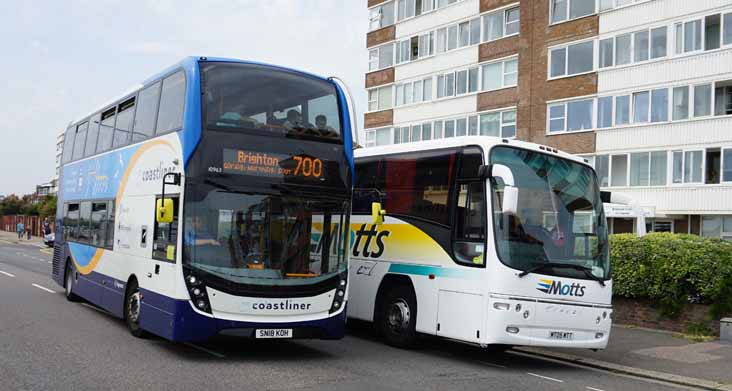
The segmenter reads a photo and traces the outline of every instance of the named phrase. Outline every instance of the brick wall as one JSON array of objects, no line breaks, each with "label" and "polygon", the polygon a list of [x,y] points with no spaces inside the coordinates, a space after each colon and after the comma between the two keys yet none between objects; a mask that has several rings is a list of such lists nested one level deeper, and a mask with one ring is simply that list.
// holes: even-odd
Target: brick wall
[{"label": "brick wall", "polygon": [[371,128],[381,127],[388,126],[393,124],[393,109],[389,109],[391,110],[386,110],[364,114],[364,126],[366,129]]},{"label": "brick wall", "polygon": [[367,33],[367,49],[380,44],[395,40],[396,27],[394,25],[386,27]]},{"label": "brick wall", "polygon": [[655,308],[647,301],[617,297],[613,297],[613,322],[615,323],[647,328],[664,330],[682,333],[686,333],[691,324],[704,324],[710,329],[714,331],[715,335],[719,336],[719,320],[714,320],[710,319],[709,305],[693,304],[688,304],[677,318],[672,319],[662,316],[657,308]]},{"label": "brick wall", "polygon": [[371,72],[366,75],[366,88],[370,88],[386,84],[393,83],[395,79],[395,68],[391,67],[380,71]]}]

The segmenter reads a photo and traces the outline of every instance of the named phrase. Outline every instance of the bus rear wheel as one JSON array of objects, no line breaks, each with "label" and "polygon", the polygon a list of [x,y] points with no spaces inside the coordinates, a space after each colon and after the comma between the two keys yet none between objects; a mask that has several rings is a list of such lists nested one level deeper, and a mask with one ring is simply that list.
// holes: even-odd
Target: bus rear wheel
[{"label": "bus rear wheel", "polygon": [[381,306],[380,329],[388,344],[401,348],[410,348],[415,346],[417,341],[416,324],[417,307],[416,303],[416,299],[412,289],[404,286],[398,286],[393,288],[386,294]]},{"label": "bus rear wheel", "polygon": [[142,338],[146,336],[146,332],[139,325],[141,309],[141,296],[137,282],[133,279],[129,284],[125,297],[124,308],[124,319],[131,334],[138,338]]},{"label": "bus rear wheel", "polygon": [[73,293],[74,275],[74,271],[72,267],[67,263],[65,274],[65,296],[68,301],[73,302],[80,302],[80,297]]}]

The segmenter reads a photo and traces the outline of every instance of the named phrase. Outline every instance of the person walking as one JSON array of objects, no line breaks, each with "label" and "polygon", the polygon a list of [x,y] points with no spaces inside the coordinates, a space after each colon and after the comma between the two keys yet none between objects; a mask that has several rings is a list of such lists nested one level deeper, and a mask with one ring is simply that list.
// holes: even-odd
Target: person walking
[{"label": "person walking", "polygon": [[19,221],[16,226],[18,236],[18,240],[20,240],[22,239],[25,228],[23,223]]}]

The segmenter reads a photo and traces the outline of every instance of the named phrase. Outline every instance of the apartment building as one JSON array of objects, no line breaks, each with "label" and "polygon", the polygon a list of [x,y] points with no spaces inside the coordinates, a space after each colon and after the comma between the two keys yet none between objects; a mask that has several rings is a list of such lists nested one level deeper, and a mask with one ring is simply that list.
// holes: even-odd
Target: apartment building
[{"label": "apartment building", "polygon": [[54,176],[51,181],[52,188],[51,190],[51,194],[58,194],[61,159],[62,155],[65,133],[65,129],[62,129],[57,135],[56,141],[55,162],[55,171]]},{"label": "apartment building", "polygon": [[[628,193],[640,202],[648,219],[648,230],[686,232],[732,238],[732,158],[731,104],[732,80],[732,1],[720,0],[367,0],[370,13],[368,36],[369,68],[365,82],[368,105],[364,119],[365,147],[466,135],[488,135],[532,141],[584,156],[597,167],[603,188]],[[635,229],[631,210],[615,205],[606,206],[613,232],[627,232]]]}]

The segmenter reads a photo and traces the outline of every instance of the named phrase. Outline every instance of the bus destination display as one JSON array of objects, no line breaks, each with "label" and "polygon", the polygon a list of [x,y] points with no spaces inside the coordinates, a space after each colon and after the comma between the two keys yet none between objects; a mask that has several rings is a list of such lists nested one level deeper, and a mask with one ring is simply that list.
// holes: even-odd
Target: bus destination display
[{"label": "bus destination display", "polygon": [[281,178],[284,177],[291,177],[319,179],[324,179],[324,165],[323,160],[304,155],[291,155],[251,151],[235,149],[223,149],[223,172],[229,174],[260,176]]}]

